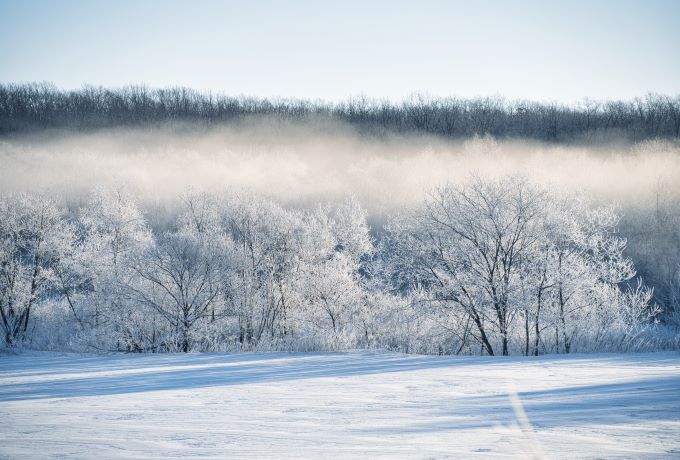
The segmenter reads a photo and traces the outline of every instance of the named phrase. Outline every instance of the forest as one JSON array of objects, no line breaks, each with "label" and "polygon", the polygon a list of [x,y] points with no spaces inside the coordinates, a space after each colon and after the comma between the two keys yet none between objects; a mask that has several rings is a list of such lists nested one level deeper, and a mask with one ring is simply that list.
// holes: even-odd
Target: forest
[{"label": "forest", "polygon": [[631,283],[637,271],[624,252],[626,241],[616,230],[620,217],[611,206],[596,206],[585,197],[554,193],[517,176],[497,180],[471,178],[467,183],[438,186],[416,207],[392,216],[378,241],[370,233],[364,209],[354,200],[302,210],[287,209],[273,201],[250,194],[185,193],[176,220],[162,232],[154,231],[132,195],[124,190],[95,189],[83,207],[71,214],[44,196],[21,193],[4,195],[0,203],[0,308],[5,346],[28,344],[37,348],[143,352],[230,350],[332,350],[376,347],[418,353],[507,355],[663,348],[677,346],[676,324],[660,324],[662,309],[653,301],[652,290],[639,281]]},{"label": "forest", "polygon": [[47,84],[0,85],[0,266],[0,306],[3,346],[54,350],[146,352],[385,349],[413,353],[481,355],[533,355],[580,352],[675,349],[680,345],[680,198],[679,98],[653,94],[626,102],[589,101],[573,106],[491,98],[469,100],[414,97],[399,104],[358,98],[342,103],[234,98],[181,89],[98,88],[64,91]]}]

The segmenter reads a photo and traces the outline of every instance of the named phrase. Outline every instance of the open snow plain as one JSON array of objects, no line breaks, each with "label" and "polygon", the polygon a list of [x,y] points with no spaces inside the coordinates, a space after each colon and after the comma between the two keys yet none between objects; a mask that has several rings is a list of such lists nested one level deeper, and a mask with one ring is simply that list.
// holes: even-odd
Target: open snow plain
[{"label": "open snow plain", "polygon": [[0,354],[0,457],[13,459],[64,458],[393,458],[545,457],[550,458],[680,458],[680,353],[615,354],[495,358],[464,358],[417,356],[377,352],[147,355],[90,355],[26,352],[17,354]]}]

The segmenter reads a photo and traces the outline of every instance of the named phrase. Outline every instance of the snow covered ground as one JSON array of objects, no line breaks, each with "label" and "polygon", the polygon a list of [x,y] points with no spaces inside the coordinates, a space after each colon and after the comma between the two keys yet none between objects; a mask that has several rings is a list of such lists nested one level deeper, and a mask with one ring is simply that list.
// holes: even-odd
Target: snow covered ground
[{"label": "snow covered ground", "polygon": [[571,457],[680,458],[680,353],[659,353],[556,356],[533,358],[443,358],[367,352],[342,353],[139,355],[104,356],[29,352],[0,355],[0,457],[13,459],[42,458],[300,458],[358,457],[375,458],[527,457],[533,455],[552,458]]}]

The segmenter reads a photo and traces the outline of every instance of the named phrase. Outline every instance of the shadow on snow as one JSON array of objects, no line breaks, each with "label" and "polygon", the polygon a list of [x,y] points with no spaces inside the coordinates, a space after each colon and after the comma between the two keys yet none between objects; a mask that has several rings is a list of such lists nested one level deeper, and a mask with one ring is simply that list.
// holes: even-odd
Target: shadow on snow
[{"label": "shadow on snow", "polygon": [[[17,401],[47,398],[68,398],[117,395],[164,390],[187,390],[213,387],[322,378],[340,378],[354,376],[451,368],[465,368],[465,372],[475,372],[473,366],[511,366],[521,363],[524,368],[534,367],[537,377],[550,371],[550,366],[557,365],[564,369],[570,366],[630,366],[630,355],[585,355],[529,357],[478,357],[462,358],[403,355],[395,353],[354,352],[344,353],[256,353],[224,354],[122,355],[102,356],[29,352],[16,355],[0,355],[0,401]],[[592,423],[629,423],[649,419],[677,419],[680,412],[680,372],[675,376],[646,378],[618,383],[554,388],[540,391],[519,392],[519,397],[532,424],[538,427],[577,425]],[[498,393],[489,395],[452,395],[439,401],[432,415],[437,417],[435,422],[402,428],[402,432],[413,432],[479,428],[502,424],[514,420],[513,409],[505,392],[508,381],[499,377]],[[649,367],[678,367],[678,353],[635,355]],[[372,427],[369,432],[394,431],[394,427]]]}]

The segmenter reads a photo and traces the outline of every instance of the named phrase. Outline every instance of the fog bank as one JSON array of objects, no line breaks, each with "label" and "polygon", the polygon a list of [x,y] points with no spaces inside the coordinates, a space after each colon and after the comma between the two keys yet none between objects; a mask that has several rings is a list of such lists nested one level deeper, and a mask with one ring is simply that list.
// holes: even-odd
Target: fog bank
[{"label": "fog bank", "polygon": [[184,125],[160,126],[150,129],[113,129],[84,134],[63,132],[10,138],[0,141],[0,191],[40,191],[78,201],[95,186],[126,186],[133,190],[143,203],[170,203],[188,189],[211,192],[246,189],[272,196],[287,204],[302,204],[336,199],[349,194],[355,195],[370,212],[379,214],[419,201],[425,191],[438,183],[462,180],[471,174],[493,177],[510,174],[521,174],[539,183],[571,191],[583,191],[603,200],[629,203],[650,203],[659,193],[675,200],[680,194],[680,147],[667,141],[648,141],[640,144],[600,147],[545,144],[515,140],[497,141],[490,138],[475,138],[462,142],[447,141],[434,137],[364,137],[345,126],[324,123],[305,125],[258,121],[239,127],[194,128]]}]

